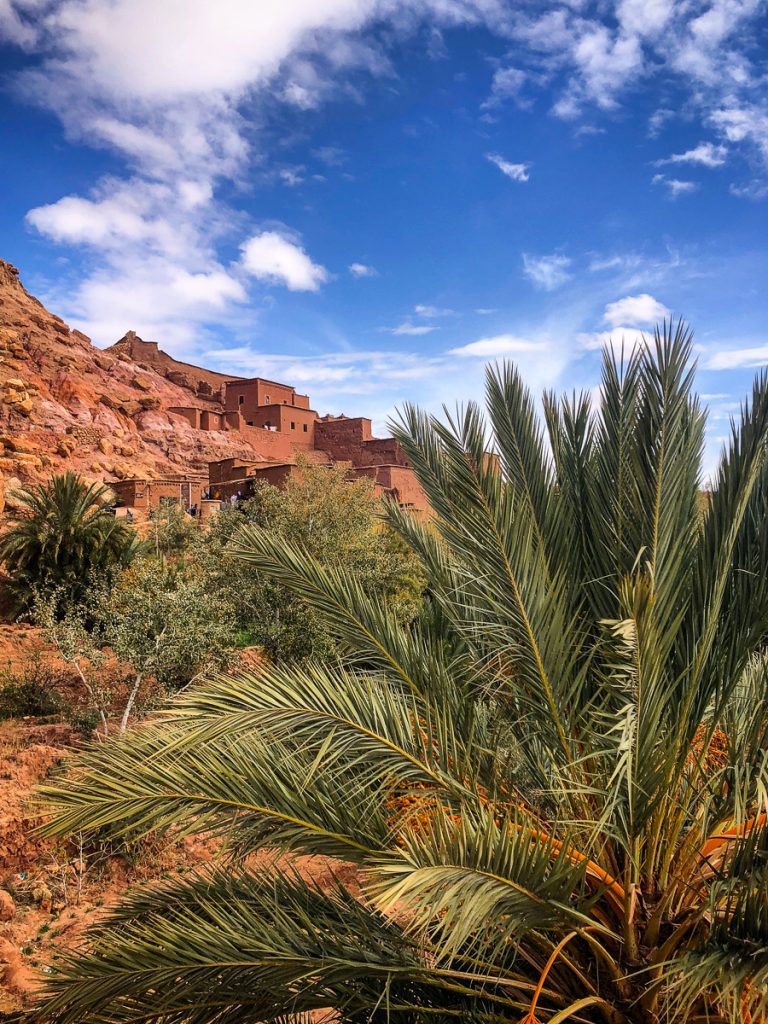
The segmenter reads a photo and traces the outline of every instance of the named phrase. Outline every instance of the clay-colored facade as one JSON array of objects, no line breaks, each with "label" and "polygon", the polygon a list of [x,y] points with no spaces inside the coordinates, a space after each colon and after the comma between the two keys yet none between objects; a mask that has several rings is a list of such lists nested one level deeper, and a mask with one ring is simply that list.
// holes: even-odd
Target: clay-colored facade
[{"label": "clay-colored facade", "polygon": [[208,480],[202,477],[188,477],[181,476],[172,478],[162,478],[150,480],[132,479],[111,481],[109,487],[115,493],[121,505],[149,512],[155,510],[165,502],[177,502],[187,509],[194,505],[199,507],[201,500],[208,488]]},{"label": "clay-colored facade", "polygon": [[190,490],[191,482],[186,480],[188,493],[170,494],[177,482],[161,488],[158,481],[124,481],[112,486],[124,501],[137,507],[156,508],[164,498],[179,500],[187,507],[200,502],[200,496],[208,490],[213,496],[227,499],[233,494],[248,495],[258,479],[281,487],[295,470],[299,455],[314,464],[346,463],[351,477],[364,476],[373,480],[376,494],[389,496],[404,506],[425,513],[429,506],[404,453],[394,438],[374,438],[370,419],[364,417],[320,416],[311,408],[309,396],[298,394],[292,386],[258,377],[225,381],[221,389],[219,409],[194,406],[172,406],[168,412],[185,420],[193,429],[203,431],[237,431],[254,451],[253,460],[226,459],[210,462],[208,480]]}]

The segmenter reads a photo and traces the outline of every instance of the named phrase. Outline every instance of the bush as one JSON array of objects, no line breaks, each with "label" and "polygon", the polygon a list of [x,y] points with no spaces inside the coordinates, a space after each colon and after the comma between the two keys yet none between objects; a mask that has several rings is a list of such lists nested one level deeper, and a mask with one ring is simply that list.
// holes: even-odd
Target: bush
[{"label": "bush", "polygon": [[61,692],[63,681],[62,673],[45,662],[37,652],[24,666],[18,674],[8,669],[0,676],[0,720],[28,717],[48,717],[64,714],[68,709],[68,704]]},{"label": "bush", "polygon": [[257,485],[254,496],[235,509],[224,509],[215,519],[208,534],[201,534],[194,557],[205,577],[206,588],[215,606],[235,623],[239,633],[262,647],[276,661],[332,657],[338,650],[337,641],[322,619],[288,588],[232,556],[238,533],[244,526],[263,529],[300,546],[327,566],[343,565],[353,572],[366,593],[389,600],[401,623],[413,622],[421,607],[424,578],[415,556],[381,517],[383,506],[375,497],[370,479],[349,481],[346,466],[321,467],[300,463],[301,472],[291,478],[283,491],[266,484]]}]

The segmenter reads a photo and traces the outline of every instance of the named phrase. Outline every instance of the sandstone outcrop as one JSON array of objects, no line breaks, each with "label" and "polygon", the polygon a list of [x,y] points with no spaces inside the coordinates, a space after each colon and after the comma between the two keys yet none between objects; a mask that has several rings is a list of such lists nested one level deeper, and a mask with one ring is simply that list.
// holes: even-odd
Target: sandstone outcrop
[{"label": "sandstone outcrop", "polygon": [[5,477],[6,496],[19,483],[34,481],[69,468],[95,479],[205,472],[209,461],[231,457],[246,458],[254,454],[246,439],[234,432],[200,432],[167,411],[172,408],[197,406],[206,411],[220,412],[222,384],[231,377],[183,363],[167,355],[153,342],[145,342],[131,331],[109,349],[97,349],[83,333],[71,329],[24,289],[16,268],[0,259],[0,477]]}]

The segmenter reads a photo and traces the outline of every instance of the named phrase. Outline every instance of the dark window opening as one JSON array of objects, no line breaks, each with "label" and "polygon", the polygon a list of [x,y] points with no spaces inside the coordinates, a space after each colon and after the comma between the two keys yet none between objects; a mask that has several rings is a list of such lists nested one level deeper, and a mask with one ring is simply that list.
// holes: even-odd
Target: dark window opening
[{"label": "dark window opening", "polygon": [[239,395],[238,400],[238,404],[241,405],[244,403],[244,395]]},{"label": "dark window opening", "polygon": [[265,402],[268,403],[269,403],[270,399],[270,397],[267,393],[265,396]]},{"label": "dark window opening", "polygon": [[254,425],[253,421],[246,421],[247,425],[252,426]]},{"label": "dark window opening", "polygon": [[308,428],[307,429],[307,424],[304,424],[303,427],[303,431],[306,432],[307,432]]},{"label": "dark window opening", "polygon": [[294,430],[296,429],[296,424],[292,420],[291,425],[291,429]]}]

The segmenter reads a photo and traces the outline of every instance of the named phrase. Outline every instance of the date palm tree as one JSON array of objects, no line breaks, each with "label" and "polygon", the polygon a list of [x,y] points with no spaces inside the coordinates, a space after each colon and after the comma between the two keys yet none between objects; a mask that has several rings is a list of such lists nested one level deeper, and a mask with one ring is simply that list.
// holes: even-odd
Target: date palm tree
[{"label": "date palm tree", "polygon": [[62,600],[80,600],[92,574],[130,561],[137,549],[136,533],[109,513],[110,492],[106,486],[87,482],[75,472],[68,471],[54,476],[48,481],[21,489],[15,496],[15,507],[6,517],[12,525],[0,540],[0,558],[8,575],[8,588],[18,607],[23,608],[32,603],[35,587],[57,592]]},{"label": "date palm tree", "polygon": [[[220,678],[183,695],[154,723],[83,755],[65,779],[47,790],[50,834],[103,830],[117,837],[146,832],[217,832],[226,837],[232,862],[132,893],[92,932],[87,952],[67,958],[52,976],[43,1015],[57,1022],[284,1022],[327,1008],[329,1022],[448,1022],[756,1023],[768,1015],[768,613],[768,377],[760,375],[733,428],[708,491],[701,478],[704,416],[693,390],[690,335],[684,326],[664,325],[651,343],[624,359],[605,352],[600,399],[545,396],[543,424],[515,368],[488,369],[487,422],[472,403],[443,422],[408,407],[394,430],[432,504],[431,523],[392,508],[388,517],[420,556],[431,588],[419,626],[405,629],[385,604],[367,596],[342,565],[329,569],[266,531],[245,528],[236,542],[240,556],[294,590],[333,626],[345,652],[337,664],[265,667],[259,674]],[[250,868],[246,856],[263,847],[349,862],[324,886],[307,881],[300,862],[282,871]]]}]

